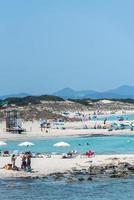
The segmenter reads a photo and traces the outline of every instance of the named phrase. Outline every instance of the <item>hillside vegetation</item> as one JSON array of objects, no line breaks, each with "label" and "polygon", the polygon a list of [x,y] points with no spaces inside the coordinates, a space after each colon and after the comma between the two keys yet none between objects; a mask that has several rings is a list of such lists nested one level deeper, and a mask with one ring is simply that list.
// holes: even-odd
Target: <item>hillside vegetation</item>
[{"label": "hillside vegetation", "polygon": [[7,98],[3,100],[0,100],[0,103],[2,107],[5,104],[11,105],[14,104],[17,106],[26,106],[30,104],[34,105],[39,104],[41,104],[42,101],[64,101],[64,99],[56,96],[48,95],[43,95],[39,96],[35,96],[19,97],[13,97]]}]

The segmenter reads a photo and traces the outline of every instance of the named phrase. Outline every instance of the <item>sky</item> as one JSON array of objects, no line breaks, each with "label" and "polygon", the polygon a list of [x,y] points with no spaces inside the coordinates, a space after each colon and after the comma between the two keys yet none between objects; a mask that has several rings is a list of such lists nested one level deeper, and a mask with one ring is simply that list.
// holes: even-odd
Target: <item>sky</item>
[{"label": "sky", "polygon": [[41,94],[52,93],[66,87],[70,87],[76,90],[84,90],[91,89],[103,91],[123,85],[134,85],[134,11],[133,13],[134,4],[133,0],[73,0],[25,0],[21,1],[15,0],[0,0],[0,94],[18,93],[23,92],[34,94]]}]

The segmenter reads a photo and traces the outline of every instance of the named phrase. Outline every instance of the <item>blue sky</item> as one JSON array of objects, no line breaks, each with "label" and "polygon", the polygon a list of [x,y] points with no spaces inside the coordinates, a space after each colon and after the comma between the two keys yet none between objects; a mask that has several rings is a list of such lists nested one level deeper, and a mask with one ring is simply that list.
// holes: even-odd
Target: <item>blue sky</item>
[{"label": "blue sky", "polygon": [[127,0],[69,0],[25,0],[21,1],[15,0],[0,0],[0,94],[26,92],[34,94],[47,93],[53,92],[65,87],[71,87],[76,90],[87,89],[93,89],[101,91],[117,87],[123,84],[134,85],[134,11],[133,13],[134,4],[133,0],[125,1]]}]

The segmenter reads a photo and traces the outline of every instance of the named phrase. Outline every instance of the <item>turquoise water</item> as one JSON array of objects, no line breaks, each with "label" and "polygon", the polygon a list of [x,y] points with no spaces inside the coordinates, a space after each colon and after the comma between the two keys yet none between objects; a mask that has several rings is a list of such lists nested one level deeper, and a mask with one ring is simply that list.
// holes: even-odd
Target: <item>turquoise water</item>
[{"label": "turquoise water", "polygon": [[115,180],[110,179],[112,180],[103,181],[103,180],[96,182],[88,182],[77,184],[70,184],[62,181],[58,182],[47,181],[37,180],[0,180],[0,200],[21,200],[55,200],[107,200],[132,200],[134,196],[134,179],[125,179],[127,180],[121,179],[113,179]]},{"label": "turquoise water", "polygon": [[[32,200],[78,200],[120,200],[118,199],[127,200],[132,200],[134,196],[134,179],[132,178],[130,179],[102,179],[88,182],[88,181],[77,183],[68,183],[64,180],[60,181],[54,181],[51,179],[30,180],[32,179],[26,180],[22,179],[22,180],[17,179],[11,180],[0,180],[0,200]],[[90,149],[94,149],[97,154],[130,153],[134,153],[134,136],[124,136],[90,137],[65,137],[57,138],[42,140],[36,140],[32,141],[36,145],[32,147],[28,147],[28,150],[35,152],[56,152],[60,153],[67,152],[70,150],[76,149],[79,153],[83,153]],[[27,149],[19,146],[18,147],[19,141],[9,141],[6,149],[14,150],[17,149],[20,151],[24,151]],[[61,141],[68,142],[71,146],[68,148],[59,148],[53,147],[53,143],[54,144]]]},{"label": "turquoise water", "polygon": [[[10,141],[6,143],[8,144],[5,148],[4,146],[4,150],[8,149],[9,150],[17,150],[21,151],[30,150],[33,152],[48,152],[53,153],[51,152],[63,153],[67,152],[71,150],[77,150],[79,154],[80,153],[84,153],[88,150],[90,149],[94,150],[97,154],[116,154],[121,153],[119,154],[128,153],[134,153],[134,136],[130,135],[131,136],[115,136],[95,137],[63,137],[50,139],[40,140],[34,140],[30,142],[32,142],[36,145],[35,146],[26,148],[26,147],[18,147],[19,141]],[[70,147],[64,148],[53,147],[54,144],[62,141],[66,142],[70,144]]]},{"label": "turquoise water", "polygon": [[114,121],[119,120],[120,117],[123,117],[124,120],[133,121],[134,119],[134,114],[124,115],[116,115],[114,114],[107,117],[98,117],[97,116],[97,120],[105,120],[103,119],[107,118],[108,121]]}]

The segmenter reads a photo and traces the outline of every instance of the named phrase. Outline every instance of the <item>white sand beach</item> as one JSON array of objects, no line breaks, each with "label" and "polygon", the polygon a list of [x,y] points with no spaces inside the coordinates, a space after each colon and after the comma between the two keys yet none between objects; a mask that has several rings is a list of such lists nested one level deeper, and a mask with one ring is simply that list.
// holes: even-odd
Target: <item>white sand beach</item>
[{"label": "white sand beach", "polygon": [[[26,130],[27,131],[21,134],[18,134],[6,132],[5,127],[5,121],[4,121],[0,123],[0,140],[19,140],[38,139],[43,139],[51,137],[70,136],[102,136],[121,135],[133,135],[134,133],[134,131],[129,130],[131,129],[118,130],[108,131],[108,128],[104,129],[102,128],[100,129],[94,129],[94,125],[100,125],[103,127],[104,125],[103,121],[97,121],[75,122],[66,122],[62,127],[61,125],[56,128],[51,128],[46,131],[45,128],[42,132],[40,126],[39,121],[35,121],[31,122],[32,121],[26,122],[23,125],[23,126]],[[109,126],[109,123],[111,122],[107,122],[107,126]],[[85,129],[84,127],[86,124],[87,128]]]},{"label": "white sand beach", "polygon": [[[67,159],[63,159],[61,155],[52,155],[51,159],[46,157],[42,158],[32,158],[32,165],[33,173],[26,172],[22,171],[16,171],[3,169],[3,168],[7,163],[11,163],[11,158],[9,157],[0,157],[0,178],[5,178],[34,177],[38,176],[39,177],[43,177],[49,175],[53,173],[64,173],[70,171],[74,169],[79,170],[87,169],[91,166],[105,166],[111,164],[115,164],[117,165],[124,162],[134,165],[134,155],[95,155],[95,156],[91,158],[87,158],[86,156],[80,156],[80,155],[75,158]],[[19,168],[21,165],[21,159],[22,158],[18,157],[16,163],[16,164]]]},{"label": "white sand beach", "polygon": [[5,133],[0,133],[0,140],[5,141],[23,141],[25,140],[44,139],[56,137],[69,136],[75,136],[73,137],[80,136],[111,136],[128,135],[134,135],[134,131],[126,130],[110,131],[103,129],[105,130],[83,130],[76,130],[70,129],[72,130],[50,130],[50,132],[48,133],[31,133],[19,134],[9,133],[3,132]]}]

